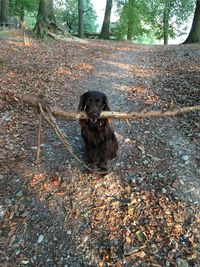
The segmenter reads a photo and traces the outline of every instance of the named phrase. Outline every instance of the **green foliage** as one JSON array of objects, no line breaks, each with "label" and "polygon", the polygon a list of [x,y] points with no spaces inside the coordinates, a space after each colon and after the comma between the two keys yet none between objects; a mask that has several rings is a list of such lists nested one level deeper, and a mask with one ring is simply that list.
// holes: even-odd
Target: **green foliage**
[{"label": "green foliage", "polygon": [[36,21],[37,12],[25,12],[25,20],[27,28],[32,29],[34,28]]},{"label": "green foliage", "polygon": [[38,6],[39,0],[10,0],[10,16],[15,16],[19,18],[21,23],[22,22],[26,21],[25,22],[27,28],[32,29],[34,26],[35,25],[38,8]]},{"label": "green foliage", "polygon": [[115,25],[114,29],[114,33],[117,39],[124,39],[128,37],[130,39],[139,40],[138,37],[143,36],[154,36],[158,39],[168,38],[168,36],[174,38],[175,36],[183,34],[181,26],[186,23],[189,17],[194,12],[195,0],[151,0],[147,1],[141,0],[116,0],[118,8],[119,19]]},{"label": "green foliage", "polygon": [[[56,8],[56,14],[58,18],[59,16],[60,22],[63,22],[66,26],[68,31],[72,34],[77,34],[78,30],[78,1],[76,0],[65,0],[65,7],[61,6]],[[98,26],[96,22],[97,16],[92,4],[91,5],[90,0],[85,0],[83,1],[84,9],[84,18],[83,16],[84,24],[84,31],[87,32],[91,32],[93,33],[97,31]]]},{"label": "green foliage", "polygon": [[38,8],[38,4],[39,0],[10,0],[10,15],[13,16],[19,16],[21,15],[22,7],[25,11],[30,12],[34,12],[34,11],[36,12]]},{"label": "green foliage", "polygon": [[[152,26],[152,31],[156,35],[158,39],[163,39],[164,35],[164,31],[167,30],[167,34],[172,38],[175,38],[175,36],[183,34],[180,28],[187,20],[189,16],[191,16],[194,11],[195,0],[154,0],[152,5],[149,10],[150,10],[149,14],[148,19]],[[165,29],[165,22],[164,17],[166,17],[166,24],[167,22],[169,28]]]},{"label": "green foliage", "polygon": [[150,44],[148,45],[160,44],[160,40],[159,42],[155,36],[152,36],[149,34],[146,35],[145,33],[144,35],[137,37],[134,39],[134,43],[137,44]]},{"label": "green foliage", "polygon": [[140,0],[126,0],[128,1],[119,2],[123,4],[122,5],[118,4],[118,12],[120,17],[114,27],[114,33],[117,39],[124,39],[126,38],[131,40],[137,36],[141,36],[144,33],[148,32],[148,30],[145,26],[144,15],[147,12],[146,7],[146,1]]}]

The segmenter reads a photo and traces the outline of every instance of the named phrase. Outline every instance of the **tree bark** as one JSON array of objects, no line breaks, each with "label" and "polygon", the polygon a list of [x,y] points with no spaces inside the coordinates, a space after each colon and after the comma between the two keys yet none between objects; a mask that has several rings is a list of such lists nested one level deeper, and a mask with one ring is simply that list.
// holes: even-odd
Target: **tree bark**
[{"label": "tree bark", "polygon": [[36,24],[33,31],[35,36],[39,39],[42,39],[48,35],[53,36],[54,36],[59,32],[63,34],[64,34],[64,30],[63,30],[57,26],[55,15],[54,16],[53,0],[40,0],[39,5],[38,13],[37,17]]},{"label": "tree bark", "polygon": [[52,23],[56,23],[56,18],[55,17],[53,4],[53,0],[48,0],[47,7],[48,18],[51,24],[52,21]]},{"label": "tree bark", "polygon": [[132,39],[132,33],[131,29],[132,25],[130,21],[128,21],[127,34],[127,40],[131,41]]},{"label": "tree bark", "polygon": [[8,21],[9,5],[9,0],[1,0],[0,11],[0,26],[4,26],[8,25]]},{"label": "tree bark", "polygon": [[47,6],[48,0],[40,0],[36,24],[34,29],[34,33],[37,38],[42,39],[47,35],[49,23],[48,16]]},{"label": "tree bark", "polygon": [[127,15],[128,15],[127,32],[127,40],[131,41],[133,37],[132,35],[134,34],[132,34],[133,28],[133,14],[132,10],[133,8],[134,2],[133,0],[129,0],[128,3],[128,8],[127,13],[128,11]]},{"label": "tree bark", "polygon": [[196,1],[196,5],[193,21],[192,26],[189,34],[187,38],[184,43],[186,44],[189,43],[200,43],[200,0],[198,0]]},{"label": "tree bark", "polygon": [[171,6],[171,1],[169,0],[165,0],[165,3],[163,15],[163,33],[164,45],[168,45],[169,33],[169,18]]},{"label": "tree bark", "polygon": [[25,6],[21,5],[20,12],[20,28],[23,28],[25,13],[24,7]]},{"label": "tree bark", "polygon": [[84,31],[83,16],[84,13],[83,8],[83,0],[78,0],[78,37],[80,38],[84,38]]},{"label": "tree bark", "polygon": [[110,22],[111,14],[112,4],[112,0],[107,0],[105,13],[104,18],[102,29],[100,35],[100,39],[102,39],[109,40]]}]

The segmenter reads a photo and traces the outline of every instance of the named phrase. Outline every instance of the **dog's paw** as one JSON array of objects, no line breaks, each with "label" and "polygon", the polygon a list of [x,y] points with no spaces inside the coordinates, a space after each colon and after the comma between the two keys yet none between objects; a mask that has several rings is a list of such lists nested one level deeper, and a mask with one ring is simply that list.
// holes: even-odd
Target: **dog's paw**
[{"label": "dog's paw", "polygon": [[99,167],[99,168],[101,171],[105,171],[106,172],[108,170],[107,165],[106,163],[100,162]]}]

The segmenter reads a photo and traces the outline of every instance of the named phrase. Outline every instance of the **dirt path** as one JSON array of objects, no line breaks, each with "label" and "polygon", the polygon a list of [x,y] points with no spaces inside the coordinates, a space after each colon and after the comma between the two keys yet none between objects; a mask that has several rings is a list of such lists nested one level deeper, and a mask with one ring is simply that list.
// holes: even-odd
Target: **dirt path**
[{"label": "dirt path", "polygon": [[[121,152],[118,161],[117,166],[124,167],[134,167],[146,165],[152,165],[151,175],[161,177],[166,177],[174,182],[173,187],[169,189],[173,191],[175,196],[182,199],[187,202],[200,205],[200,186],[199,171],[197,163],[198,153],[198,148],[184,134],[177,125],[178,121],[175,119],[155,119],[150,121],[140,122],[131,122],[131,128],[122,122],[114,122],[115,126],[120,142]],[[131,111],[146,108],[146,105],[153,109],[158,108],[162,108],[162,100],[161,96],[163,87],[159,88],[155,85],[159,77],[161,77],[165,70],[161,65],[159,70],[154,70],[155,66],[155,59],[149,55],[157,52],[161,62],[165,60],[165,50],[179,53],[183,50],[177,46],[167,48],[146,46],[136,47],[129,47],[125,49],[121,46],[118,51],[108,58],[101,62],[98,66],[94,76],[90,79],[81,83],[81,88],[88,90],[101,90],[108,95],[111,103],[112,109],[118,111]],[[142,160],[137,161],[136,149],[141,145],[143,146],[141,156]],[[160,162],[162,166],[158,173],[153,163]],[[163,188],[164,193],[166,188]],[[129,155],[127,158],[127,151]],[[134,143],[133,147],[130,146]],[[148,175],[150,176],[148,169]]]},{"label": "dirt path", "polygon": [[[81,267],[132,266],[144,267],[149,266],[184,266],[199,267],[200,251],[199,206],[200,202],[199,157],[198,114],[189,115],[184,118],[171,118],[124,122],[115,120],[113,123],[120,145],[119,157],[110,164],[113,168],[133,170],[127,172],[121,171],[102,176],[84,173],[80,165],[68,155],[60,142],[44,124],[43,129],[42,159],[39,165],[34,164],[35,152],[35,116],[32,109],[26,109],[22,106],[4,103],[1,121],[4,128],[3,137],[9,157],[2,160],[0,179],[1,189],[0,218],[1,228],[0,257],[2,261],[1,266]],[[192,87],[193,92],[198,88],[199,67],[199,47],[166,47],[135,46],[125,43],[92,42],[87,45],[81,44],[66,48],[66,44],[39,49],[36,46],[34,57],[30,60],[33,52],[27,48],[29,67],[29,74],[37,86],[48,93],[52,101],[60,101],[61,106],[67,109],[77,110],[79,96],[87,90],[101,90],[107,94],[112,109],[118,111],[165,109],[171,104],[180,105],[182,100],[185,106],[198,99],[190,90],[190,96],[185,97],[184,85],[187,91]],[[68,137],[76,153],[84,160],[85,155],[78,122],[68,122],[58,119],[59,124]],[[23,65],[19,59],[26,57],[22,48],[15,47],[15,57],[13,57],[13,48],[11,43],[11,57],[14,61],[9,66],[9,51],[7,58],[2,60],[4,73],[12,74],[19,69],[18,77],[22,73],[24,84],[31,82],[24,75]],[[42,58],[48,67],[47,72],[34,73],[35,62],[40,63],[41,55],[36,53],[42,53]],[[73,56],[70,63],[63,57],[72,48]],[[189,82],[191,75],[195,77],[192,86]],[[181,68],[190,62],[190,67],[185,67],[187,74]],[[100,54],[106,50],[106,56],[95,56]],[[93,70],[83,76],[85,69]],[[4,81],[3,86],[5,87],[10,84]],[[79,62],[84,53],[83,63]],[[93,67],[87,62],[92,61]],[[6,44],[8,51],[10,43]],[[50,61],[48,55],[49,51],[51,56]],[[30,92],[34,89],[31,85]]]}]

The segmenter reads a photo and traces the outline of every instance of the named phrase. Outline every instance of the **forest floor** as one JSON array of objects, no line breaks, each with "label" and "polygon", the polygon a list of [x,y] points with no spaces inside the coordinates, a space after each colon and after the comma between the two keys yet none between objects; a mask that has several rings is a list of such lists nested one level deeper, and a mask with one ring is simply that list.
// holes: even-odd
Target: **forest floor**
[{"label": "forest floor", "polygon": [[[67,111],[76,111],[80,95],[89,90],[99,90],[105,92],[109,98],[111,109],[117,111],[164,110],[200,104],[200,45],[153,46],[135,45],[125,42],[88,41],[84,42],[50,42],[42,43],[31,40],[30,44],[25,46],[21,34],[12,33],[0,37],[0,89],[1,93],[0,104],[0,150],[0,267],[21,266],[53,267],[59,266],[82,267],[126,266],[200,267],[200,111],[174,118],[158,118],[125,122],[114,119],[113,124],[120,146],[119,156],[109,165],[118,170],[105,175],[87,174],[76,160],[71,157],[46,123],[42,126],[42,156],[39,164],[35,163],[38,116],[34,108],[19,101],[9,101],[10,92],[44,95],[52,105],[57,105]],[[66,134],[76,154],[85,161],[85,153],[78,122],[64,120],[57,118],[59,125]]]}]

